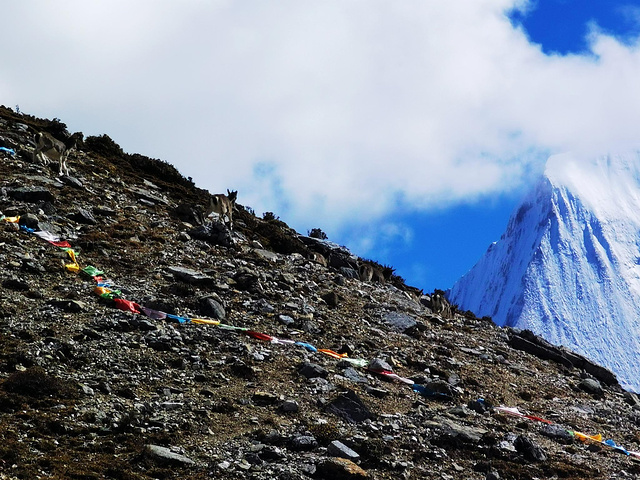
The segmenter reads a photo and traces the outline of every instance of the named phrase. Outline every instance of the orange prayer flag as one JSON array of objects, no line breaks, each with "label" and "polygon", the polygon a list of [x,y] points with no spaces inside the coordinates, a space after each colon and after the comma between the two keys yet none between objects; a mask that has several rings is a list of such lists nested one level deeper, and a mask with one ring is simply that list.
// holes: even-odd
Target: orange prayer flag
[{"label": "orange prayer flag", "polygon": [[327,349],[318,349],[317,351],[325,354],[334,358],[340,359],[349,356],[345,353],[341,354],[331,350]]}]

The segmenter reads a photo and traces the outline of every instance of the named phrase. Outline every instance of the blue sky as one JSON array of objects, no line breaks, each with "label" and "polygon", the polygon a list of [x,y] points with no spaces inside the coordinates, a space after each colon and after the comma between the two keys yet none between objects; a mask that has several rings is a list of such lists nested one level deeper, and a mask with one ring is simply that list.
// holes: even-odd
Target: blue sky
[{"label": "blue sky", "polygon": [[590,26],[595,23],[599,28],[622,39],[636,38],[640,30],[640,14],[636,9],[640,8],[640,1],[619,1],[597,0],[591,1],[569,0],[543,0],[535,3],[528,12],[513,11],[511,18],[514,23],[523,26],[532,41],[539,43],[547,54],[557,53],[563,55],[588,51],[588,43],[587,38],[590,31]]},{"label": "blue sky", "polygon": [[238,201],[260,213],[270,210],[301,233],[317,227],[358,255],[394,266],[407,282],[424,290],[445,289],[472,267],[492,241],[499,240],[510,214],[544,168],[548,155],[568,151],[595,154],[640,147],[639,2],[530,0],[370,0],[364,1],[234,0],[65,0],[23,0],[0,5],[3,27],[0,31],[0,54],[0,103],[42,117],[62,119],[71,130],[91,135],[108,134],[128,152],[164,159],[212,193],[239,190]]}]

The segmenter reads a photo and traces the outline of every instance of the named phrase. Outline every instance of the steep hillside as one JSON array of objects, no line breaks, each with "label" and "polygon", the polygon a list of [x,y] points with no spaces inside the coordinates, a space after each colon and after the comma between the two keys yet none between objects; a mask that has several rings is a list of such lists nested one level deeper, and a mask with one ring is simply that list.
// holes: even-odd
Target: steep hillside
[{"label": "steep hillside", "polygon": [[3,107],[0,111],[0,405],[0,478],[117,479],[341,479],[516,479],[553,478],[584,479],[622,478],[640,474],[637,457],[600,441],[611,439],[631,452],[639,449],[640,406],[636,396],[623,391],[612,373],[571,352],[553,347],[529,332],[497,327],[488,320],[454,312],[438,292],[424,296],[387,270],[358,258],[341,246],[297,234],[276,218],[259,218],[238,204],[231,233],[220,222],[200,220],[209,196],[165,162],[123,152],[109,136],[89,137],[69,158],[70,177],[57,177],[58,165],[44,166],[31,161],[34,133],[41,131],[64,135],[64,124],[12,113]]},{"label": "steep hillside", "polygon": [[450,297],[453,302],[480,315],[490,315],[497,324],[529,329],[555,344],[564,345],[592,358],[613,370],[625,387],[640,391],[640,236],[640,154],[629,154],[588,159],[562,155],[550,159],[544,177],[535,190],[514,213],[503,237],[491,247],[477,265],[451,289]]}]

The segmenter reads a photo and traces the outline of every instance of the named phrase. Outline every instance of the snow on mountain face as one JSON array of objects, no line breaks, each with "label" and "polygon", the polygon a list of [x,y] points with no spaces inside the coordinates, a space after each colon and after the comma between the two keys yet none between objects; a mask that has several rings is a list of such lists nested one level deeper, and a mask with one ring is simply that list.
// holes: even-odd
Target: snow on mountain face
[{"label": "snow on mountain face", "polygon": [[595,159],[576,158],[570,155],[557,155],[548,160],[544,176],[511,217],[506,231],[498,242],[493,243],[477,264],[450,289],[448,296],[451,302],[480,316],[491,316],[497,324],[529,329],[553,343],[566,346],[611,369],[624,387],[640,393],[640,151],[632,154],[599,157]]}]

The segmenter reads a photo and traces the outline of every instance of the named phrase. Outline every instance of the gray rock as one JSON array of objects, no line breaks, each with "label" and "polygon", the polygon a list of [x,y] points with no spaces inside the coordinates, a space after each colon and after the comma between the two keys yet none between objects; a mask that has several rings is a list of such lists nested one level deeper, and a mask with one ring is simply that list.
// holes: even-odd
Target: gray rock
[{"label": "gray rock", "polygon": [[345,393],[341,394],[336,398],[327,406],[326,411],[335,415],[350,423],[360,423],[366,420],[373,418],[374,416],[368,408],[362,401],[355,392],[349,390]]},{"label": "gray rock", "polygon": [[278,279],[282,282],[288,285],[292,286],[296,285],[297,281],[295,276],[292,274],[283,272],[279,274]]},{"label": "gray rock", "polygon": [[625,402],[630,405],[635,407],[636,406],[640,405],[640,402],[637,395],[635,393],[627,391],[623,394]]},{"label": "gray rock", "polygon": [[173,452],[168,448],[150,444],[145,447],[146,454],[151,458],[161,463],[169,464],[175,466],[188,466],[195,465],[194,461],[187,457]]},{"label": "gray rock", "polygon": [[95,217],[88,210],[78,207],[76,211],[68,215],[68,218],[78,223],[89,225],[93,225],[97,224]]},{"label": "gray rock", "polygon": [[68,312],[75,313],[81,312],[86,309],[85,303],[80,301],[65,299],[54,299],[49,302],[50,304],[62,309]]},{"label": "gray rock", "polygon": [[28,228],[37,229],[38,229],[38,226],[39,220],[37,216],[31,213],[28,213],[20,215],[19,224],[24,226]]},{"label": "gray rock", "polygon": [[263,298],[261,298],[255,303],[254,308],[257,311],[264,314],[269,314],[274,313],[276,309],[268,301]]},{"label": "gray rock", "polygon": [[356,276],[355,278],[359,278],[357,270],[358,266],[357,263],[357,258],[350,255],[346,255],[339,252],[335,251],[328,254],[328,262],[331,267],[338,269],[342,271],[342,268],[346,268],[350,269],[354,271]]},{"label": "gray rock", "polygon": [[34,186],[35,187],[7,187],[6,192],[7,196],[14,199],[33,203],[41,201],[46,201],[53,202],[55,199],[54,195],[46,188]]},{"label": "gray rock", "polygon": [[596,379],[586,378],[581,381],[578,386],[583,390],[593,395],[598,396],[604,396],[604,391],[601,385]]},{"label": "gray rock", "polygon": [[392,327],[395,331],[403,332],[416,326],[417,324],[416,320],[412,317],[406,314],[397,312],[388,312],[383,315],[383,320]]},{"label": "gray rock", "polygon": [[547,456],[544,450],[540,446],[535,443],[528,437],[523,435],[519,435],[514,442],[514,446],[517,452],[521,454],[526,459],[533,462],[543,462],[547,460]]},{"label": "gray rock", "polygon": [[343,371],[342,375],[349,380],[355,383],[367,383],[369,382],[366,376],[362,375],[362,374],[352,367],[348,367]]},{"label": "gray rock", "polygon": [[308,435],[299,435],[292,438],[290,442],[290,448],[295,451],[309,451],[314,449],[318,447],[318,443],[314,436]]},{"label": "gray rock", "polygon": [[160,204],[161,205],[167,205],[168,201],[162,196],[156,194],[147,189],[132,186],[127,189],[133,193],[140,199],[145,201],[152,205]]},{"label": "gray rock", "polygon": [[278,321],[282,324],[286,326],[292,326],[295,322],[295,321],[292,317],[285,315],[278,315]]},{"label": "gray rock", "polygon": [[80,387],[84,395],[90,396],[94,396],[95,394],[94,390],[90,387],[86,385],[82,384],[80,384]]},{"label": "gray rock", "polygon": [[354,279],[359,279],[359,274],[357,270],[353,268],[347,267],[341,267],[340,270],[341,275],[345,278]]},{"label": "gray rock", "polygon": [[309,378],[309,382],[313,387],[315,393],[327,393],[331,391],[335,390],[335,386],[324,378],[318,377],[314,378]]},{"label": "gray rock", "polygon": [[238,288],[242,290],[246,290],[252,292],[258,292],[261,290],[260,283],[260,278],[258,274],[250,269],[245,268],[242,269],[234,275],[234,279]]},{"label": "gray rock", "polygon": [[321,460],[317,465],[317,474],[319,474],[320,478],[333,479],[365,479],[370,477],[366,471],[352,461],[348,459],[337,457],[330,457]]},{"label": "gray rock", "polygon": [[218,320],[226,320],[226,313],[223,305],[212,297],[203,297],[200,301],[200,306],[202,310],[203,314]]},{"label": "gray rock", "polygon": [[449,413],[456,416],[461,418],[465,418],[469,416],[470,412],[465,405],[458,405],[449,410]]},{"label": "gray rock", "polygon": [[231,233],[225,224],[218,221],[209,222],[205,225],[201,225],[193,229],[188,231],[189,235],[195,239],[201,240],[214,245],[220,245],[224,247],[233,247],[233,239]]},{"label": "gray rock", "polygon": [[468,408],[480,414],[484,414],[490,411],[491,410],[491,406],[487,404],[484,400],[480,399],[477,400],[469,401],[467,405]]},{"label": "gray rock", "polygon": [[559,425],[555,424],[549,424],[542,427],[541,426],[540,433],[563,444],[570,444],[574,442],[574,437],[563,427]]},{"label": "gray rock", "polygon": [[340,302],[340,298],[338,294],[334,291],[330,291],[325,293],[320,297],[327,303],[328,306],[332,307],[336,307],[338,306]]},{"label": "gray rock", "polygon": [[190,269],[184,267],[176,266],[171,266],[166,269],[176,278],[191,284],[212,284],[214,279],[200,272]]},{"label": "gray rock", "polygon": [[365,388],[366,393],[373,396],[377,398],[384,398],[388,396],[390,392],[386,390],[381,388],[373,387],[367,385]]},{"label": "gray rock", "polygon": [[65,175],[60,178],[60,179],[63,183],[69,186],[79,189],[84,189],[84,186],[82,182],[77,178],[70,176]]},{"label": "gray rock", "polygon": [[281,410],[284,412],[291,413],[295,413],[299,411],[299,403],[294,400],[285,400],[281,406]]},{"label": "gray rock", "polygon": [[434,380],[429,380],[423,384],[429,390],[451,397],[455,396],[455,392],[453,387],[446,381],[438,379]]},{"label": "gray rock", "polygon": [[341,442],[337,440],[330,443],[327,449],[327,454],[334,457],[346,458],[353,461],[357,460],[360,458],[359,454]]},{"label": "gray rock", "polygon": [[117,215],[117,211],[111,208],[104,206],[97,206],[93,207],[93,213],[96,215],[107,217],[114,217]]},{"label": "gray rock", "polygon": [[274,263],[278,261],[279,257],[277,253],[262,249],[258,248],[253,250],[257,255],[263,259]]},{"label": "gray rock", "polygon": [[306,362],[301,364],[298,370],[299,373],[309,379],[318,377],[322,378],[326,378],[328,375],[328,371],[320,365],[312,363]]},{"label": "gray rock", "polygon": [[27,282],[17,278],[8,278],[3,281],[2,284],[3,287],[9,289],[9,290],[26,291],[30,289],[30,284]]},{"label": "gray rock", "polygon": [[393,367],[388,363],[384,360],[379,358],[373,358],[369,363],[367,367],[369,370],[376,371],[393,371]]},{"label": "gray rock", "polygon": [[32,260],[29,260],[25,259],[22,263],[22,269],[26,271],[31,273],[42,274],[46,273],[46,269],[39,263]]},{"label": "gray rock", "polygon": [[442,431],[442,435],[441,439],[449,442],[453,440],[457,442],[477,444],[481,441],[483,436],[489,431],[479,427],[468,426],[462,425],[448,419],[437,417],[432,421],[426,421],[425,426],[431,427]]},{"label": "gray rock", "polygon": [[256,405],[261,406],[266,406],[273,405],[277,404],[280,400],[279,396],[275,394],[270,392],[258,391],[253,394],[252,400]]}]

